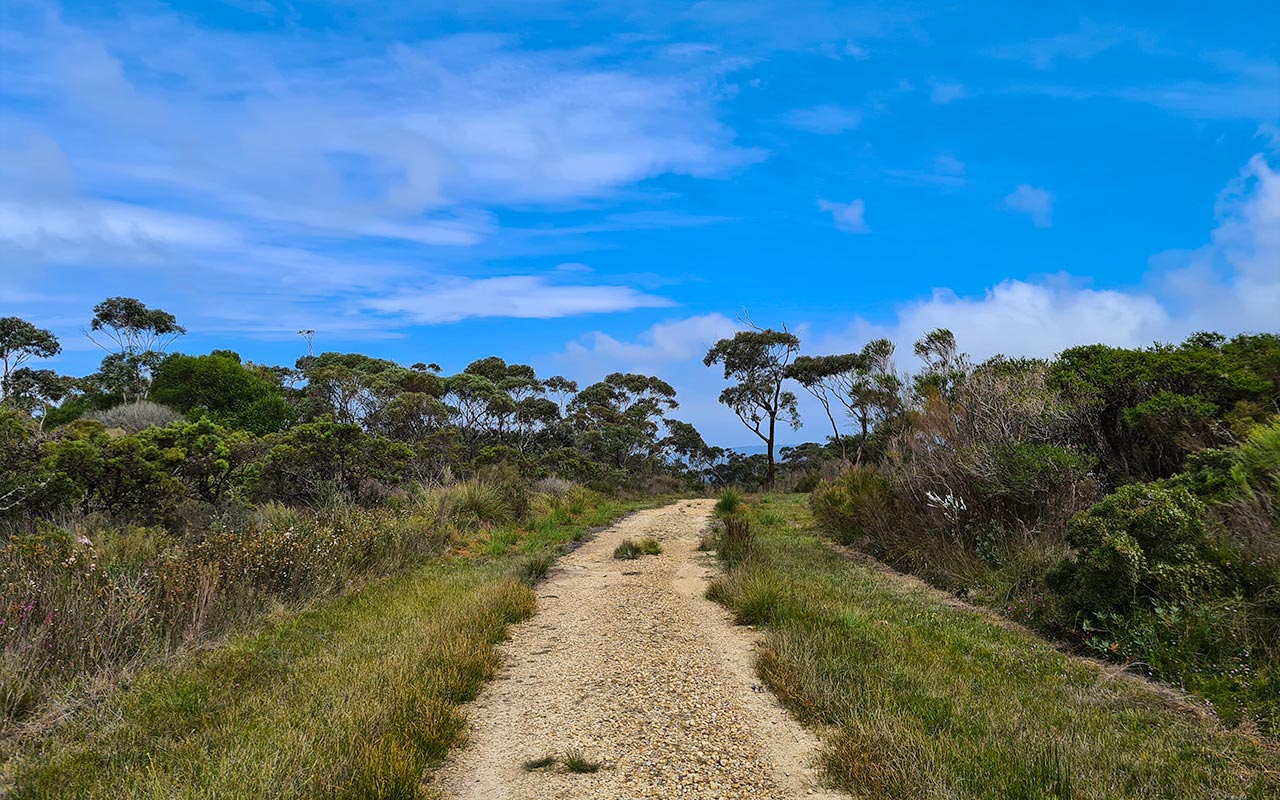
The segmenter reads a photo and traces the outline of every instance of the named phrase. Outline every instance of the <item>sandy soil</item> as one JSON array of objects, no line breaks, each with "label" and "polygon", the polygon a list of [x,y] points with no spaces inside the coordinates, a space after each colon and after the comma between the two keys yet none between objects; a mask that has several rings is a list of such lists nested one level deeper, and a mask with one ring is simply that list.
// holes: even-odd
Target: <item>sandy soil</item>
[{"label": "sandy soil", "polygon": [[[750,630],[733,626],[726,612],[702,596],[716,569],[711,557],[695,549],[709,520],[713,500],[686,501],[631,515],[562,559],[539,589],[539,614],[517,628],[505,648],[507,667],[468,710],[472,724],[468,745],[437,774],[434,784],[446,798],[461,800],[588,800],[647,798],[758,798],[762,800],[845,797],[820,788],[811,764],[819,744],[813,735],[794,722],[758,680],[752,667],[755,638]],[[526,772],[525,761],[575,750],[602,767],[593,774],[573,774],[561,766]],[[664,552],[634,560],[614,560],[613,549],[625,539],[637,540],[657,538]]]}]

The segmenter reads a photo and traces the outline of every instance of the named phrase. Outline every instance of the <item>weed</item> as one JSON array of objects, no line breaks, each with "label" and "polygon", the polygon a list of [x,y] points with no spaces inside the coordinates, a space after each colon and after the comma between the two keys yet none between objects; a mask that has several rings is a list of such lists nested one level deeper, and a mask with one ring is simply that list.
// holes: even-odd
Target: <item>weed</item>
[{"label": "weed", "polygon": [[647,538],[642,540],[639,546],[642,553],[646,555],[659,555],[662,551],[662,546],[655,538]]},{"label": "weed", "polygon": [[572,773],[579,774],[588,774],[597,772],[602,765],[598,762],[589,761],[579,750],[569,750],[564,755],[563,762],[567,770]]},{"label": "weed", "polygon": [[555,765],[559,760],[555,755],[545,755],[540,757],[528,760],[523,763],[522,768],[528,772],[536,771],[548,768]]},{"label": "weed", "polygon": [[613,558],[621,560],[631,560],[639,558],[643,553],[642,546],[630,539],[626,539],[616,547],[613,553]]}]

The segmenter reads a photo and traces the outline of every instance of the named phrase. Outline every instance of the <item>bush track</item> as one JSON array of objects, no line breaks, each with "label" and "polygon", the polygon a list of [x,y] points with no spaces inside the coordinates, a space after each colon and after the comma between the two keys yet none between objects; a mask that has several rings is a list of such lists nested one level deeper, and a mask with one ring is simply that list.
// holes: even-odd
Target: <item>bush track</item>
[{"label": "bush track", "polygon": [[[695,550],[714,501],[696,499],[637,513],[603,531],[560,561],[538,589],[540,613],[517,628],[506,648],[507,667],[471,707],[470,744],[437,775],[434,785],[447,798],[486,800],[654,798],[843,798],[820,788],[810,762],[820,749],[816,737],[795,722],[759,682],[754,670],[755,633],[732,625],[728,613],[703,596],[715,569],[710,557]],[[524,762],[574,751],[603,765],[597,773],[573,775],[562,766],[526,772]],[[657,538],[663,553],[615,561],[612,550],[625,539]]]}]

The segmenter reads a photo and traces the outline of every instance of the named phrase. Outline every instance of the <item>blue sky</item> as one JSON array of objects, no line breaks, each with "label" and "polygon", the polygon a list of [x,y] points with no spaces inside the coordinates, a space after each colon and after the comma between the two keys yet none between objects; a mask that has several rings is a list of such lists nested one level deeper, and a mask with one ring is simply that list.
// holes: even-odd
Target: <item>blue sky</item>
[{"label": "blue sky", "polygon": [[[175,313],[191,332],[179,345],[189,353],[230,346],[258,362],[289,363],[306,350],[296,330],[314,328],[318,350],[357,350],[406,362],[435,361],[451,371],[490,353],[589,382],[614,369],[660,373],[680,389],[683,416],[720,445],[752,440],[714,401],[721,382],[699,362],[708,345],[733,331],[744,308],[759,325],[789,325],[812,353],[850,350],[882,334],[904,345],[936,325],[950,326],[968,352],[1047,355],[1077,343],[1145,344],[1209,327],[1230,333],[1280,328],[1280,8],[1275,3],[876,3],[749,0],[631,4],[478,0],[419,3],[40,3],[6,0],[0,21],[0,315],[19,314],[61,334],[66,352],[52,363],[67,372],[91,372],[99,355],[79,332],[104,296],[131,295]],[[787,441],[822,435],[818,417]]]}]

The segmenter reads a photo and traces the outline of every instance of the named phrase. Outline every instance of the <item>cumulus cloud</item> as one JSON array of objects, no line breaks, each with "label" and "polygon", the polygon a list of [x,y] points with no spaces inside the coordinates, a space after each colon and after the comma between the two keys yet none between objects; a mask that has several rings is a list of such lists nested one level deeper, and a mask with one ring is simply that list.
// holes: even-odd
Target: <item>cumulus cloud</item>
[{"label": "cumulus cloud", "polygon": [[954,331],[963,349],[982,359],[995,354],[1049,356],[1070,346],[1092,343],[1136,347],[1159,341],[1180,341],[1196,330],[1216,330],[1229,335],[1242,332],[1275,331],[1280,305],[1280,172],[1261,154],[1254,156],[1220,195],[1216,204],[1217,225],[1203,248],[1158,254],[1142,287],[1100,289],[1066,274],[1035,281],[1009,279],[992,286],[979,296],[963,297],[948,289],[938,289],[929,297],[900,305],[893,321],[877,324],[858,318],[845,329],[825,335],[822,347],[854,349],[871,337],[890,336],[908,354],[912,341],[933,328],[946,327]]},{"label": "cumulus cloud", "polygon": [[1046,228],[1051,226],[1054,200],[1054,194],[1045,189],[1025,184],[1019,184],[1015,190],[1004,198],[1004,206],[1009,210],[1028,215],[1036,227]]},{"label": "cumulus cloud", "polygon": [[658,374],[677,388],[680,408],[673,416],[694,423],[709,442],[722,445],[746,444],[753,436],[717,402],[723,383],[720,372],[705,367],[701,361],[705,354],[719,339],[732,336],[738,327],[734,321],[718,312],[684,318],[667,320],[650,326],[631,338],[620,338],[598,331],[580,337],[568,343],[563,350],[546,358],[546,370],[565,374],[581,381],[598,380],[602,375],[616,371]]},{"label": "cumulus cloud", "polygon": [[838,229],[846,232],[857,233],[866,233],[870,230],[864,220],[864,213],[865,205],[863,199],[857,199],[844,203],[820,199],[817,204],[820,210],[830,213]]},{"label": "cumulus cloud", "polygon": [[704,315],[658,323],[644,331],[632,342],[621,341],[608,334],[597,331],[567,345],[566,353],[569,358],[581,361],[591,360],[636,365],[659,365],[703,356],[718,339],[732,336],[736,329],[733,321],[718,312]]}]

